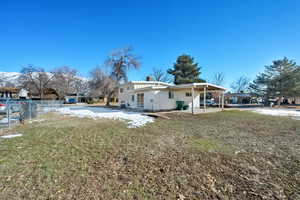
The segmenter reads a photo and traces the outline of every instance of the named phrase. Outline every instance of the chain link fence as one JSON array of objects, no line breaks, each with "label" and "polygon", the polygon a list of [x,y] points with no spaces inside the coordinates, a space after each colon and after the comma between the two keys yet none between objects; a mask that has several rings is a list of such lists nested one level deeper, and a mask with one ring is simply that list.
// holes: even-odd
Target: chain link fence
[{"label": "chain link fence", "polygon": [[31,122],[33,120],[39,117],[40,115],[50,111],[54,111],[56,109],[64,106],[63,101],[49,101],[43,100],[39,101],[35,100],[29,100],[9,99],[3,99],[5,100],[0,100],[0,129],[10,128],[11,127],[17,124],[21,123],[25,123],[25,121]]}]

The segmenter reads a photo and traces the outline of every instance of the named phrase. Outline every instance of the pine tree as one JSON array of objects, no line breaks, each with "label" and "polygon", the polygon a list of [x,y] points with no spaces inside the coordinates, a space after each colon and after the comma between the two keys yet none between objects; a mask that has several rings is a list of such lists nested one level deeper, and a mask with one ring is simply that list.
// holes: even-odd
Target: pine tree
[{"label": "pine tree", "polygon": [[279,96],[293,97],[300,94],[300,86],[299,88],[300,80],[300,68],[293,60],[289,60],[289,59],[285,57],[281,60],[277,60],[273,61],[272,65],[265,66],[265,71],[259,74],[250,86],[251,90],[255,93],[263,96],[270,97],[281,97]]},{"label": "pine tree", "polygon": [[187,55],[182,55],[178,57],[176,62],[174,65],[173,69],[168,69],[168,73],[174,76],[174,84],[181,84],[197,82],[205,82],[205,81],[199,78],[199,77],[201,73],[200,71],[201,67],[198,67],[198,63],[194,63],[194,59],[191,56]]}]

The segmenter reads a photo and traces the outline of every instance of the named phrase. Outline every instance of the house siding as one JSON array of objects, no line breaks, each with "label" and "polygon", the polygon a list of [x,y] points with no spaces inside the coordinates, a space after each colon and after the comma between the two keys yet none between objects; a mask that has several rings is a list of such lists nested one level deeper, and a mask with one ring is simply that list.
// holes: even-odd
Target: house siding
[{"label": "house siding", "polygon": [[[138,108],[137,105],[137,94],[142,93],[144,93],[144,110],[151,110],[155,111],[164,110],[171,110],[176,109],[176,101],[184,101],[186,105],[188,105],[190,110],[192,106],[192,97],[190,96],[186,96],[186,93],[191,91],[189,89],[183,90],[172,90],[166,89],[164,90],[155,90],[137,91],[133,90],[124,92],[119,94],[120,102],[121,103],[125,103],[127,107],[132,108]],[[195,90],[194,101],[194,108],[199,108],[200,106],[200,93],[196,91]],[[174,98],[172,99],[169,98],[169,91],[173,92],[174,94]],[[132,101],[132,95],[134,95],[134,101]]]},{"label": "house siding", "polygon": [[187,91],[188,92],[192,92],[191,91],[190,89],[185,89],[187,90],[179,90],[174,92],[175,97],[176,101],[184,101],[187,106],[188,104],[190,110],[192,106],[192,101],[194,104],[194,108],[199,108],[200,106],[200,93],[197,91],[194,92],[194,99],[193,101],[192,96],[186,96]]},{"label": "house siding", "polygon": [[[181,87],[170,87],[166,84],[160,83],[159,82],[155,83],[135,82],[130,82],[119,87],[123,89],[121,94],[119,88],[119,103],[124,104],[130,108],[137,108],[137,94],[142,93],[144,94],[144,110],[151,110],[155,111],[166,110],[171,110],[176,109],[176,101],[184,101],[184,104],[189,106],[189,109],[191,109],[192,105],[196,108],[200,108],[200,95],[203,96],[203,87],[208,87],[203,84],[202,89],[196,88],[197,85],[189,85]],[[191,93],[191,88],[193,87],[195,88],[194,93],[194,98],[191,96],[186,96],[187,92]],[[173,98],[169,98],[169,91],[173,92]],[[132,95],[134,95],[134,101],[132,101]],[[218,88],[219,89],[224,91],[224,88]],[[213,88],[214,86],[209,85]]]}]

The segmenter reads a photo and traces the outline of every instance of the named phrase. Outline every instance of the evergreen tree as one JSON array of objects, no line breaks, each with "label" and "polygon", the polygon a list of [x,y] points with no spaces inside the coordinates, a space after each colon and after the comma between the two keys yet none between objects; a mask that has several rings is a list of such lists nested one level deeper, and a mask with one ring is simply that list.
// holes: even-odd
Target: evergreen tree
[{"label": "evergreen tree", "polygon": [[293,60],[289,60],[289,59],[285,57],[281,60],[277,60],[273,61],[272,65],[265,66],[265,71],[259,74],[250,86],[250,89],[255,93],[262,96],[271,97],[281,97],[279,96],[293,97],[300,94],[300,67]]},{"label": "evergreen tree", "polygon": [[182,55],[178,57],[173,69],[168,69],[168,73],[174,76],[174,84],[181,84],[197,82],[205,82],[205,81],[199,78],[199,77],[201,73],[200,71],[201,67],[198,67],[198,63],[194,63],[194,59],[191,56],[187,55]]}]

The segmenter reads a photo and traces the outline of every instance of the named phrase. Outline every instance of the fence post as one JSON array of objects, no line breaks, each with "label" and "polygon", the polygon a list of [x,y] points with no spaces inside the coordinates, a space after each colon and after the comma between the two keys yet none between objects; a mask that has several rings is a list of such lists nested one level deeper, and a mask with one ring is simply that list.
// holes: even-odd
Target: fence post
[{"label": "fence post", "polygon": [[31,100],[28,101],[29,105],[28,104],[29,112],[29,121],[31,124],[32,118],[32,109],[31,102],[32,104]]},{"label": "fence post", "polygon": [[8,124],[8,128],[10,128],[10,103],[8,99],[6,104],[7,106],[7,116]]}]

